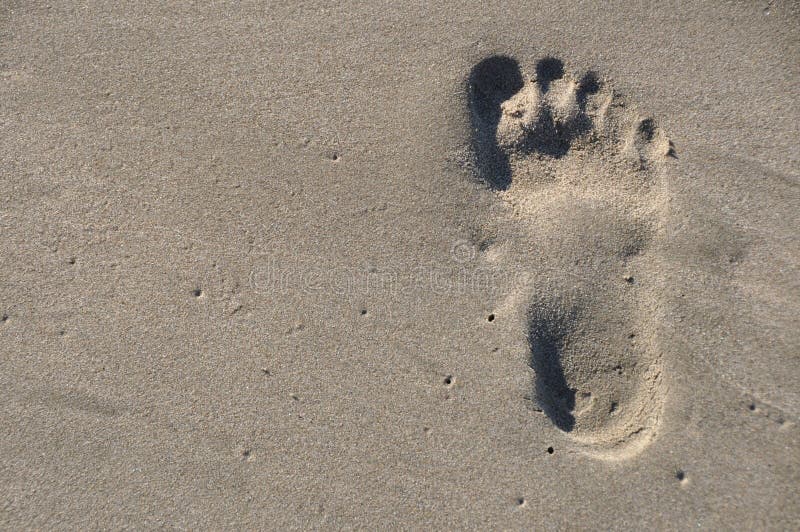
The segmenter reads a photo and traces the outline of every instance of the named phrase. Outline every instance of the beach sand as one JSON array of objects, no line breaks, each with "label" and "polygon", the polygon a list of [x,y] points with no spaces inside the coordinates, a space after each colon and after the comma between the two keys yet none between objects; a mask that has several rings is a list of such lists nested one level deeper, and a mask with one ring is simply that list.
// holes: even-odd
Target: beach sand
[{"label": "beach sand", "polygon": [[344,2],[337,5],[299,2],[7,2],[0,6],[1,229],[0,238],[1,527],[5,529],[173,528],[178,529],[796,529],[800,524],[800,236],[800,47],[800,10],[790,2],[554,2]]}]

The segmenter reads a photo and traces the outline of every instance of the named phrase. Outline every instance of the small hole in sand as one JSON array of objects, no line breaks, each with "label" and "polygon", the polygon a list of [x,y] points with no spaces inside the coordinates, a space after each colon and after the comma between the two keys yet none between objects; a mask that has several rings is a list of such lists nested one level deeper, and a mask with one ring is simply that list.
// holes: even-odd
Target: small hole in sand
[{"label": "small hole in sand", "polygon": [[492,322],[495,320],[495,316],[494,314],[491,314],[487,317],[487,321]]},{"label": "small hole in sand", "polygon": [[73,265],[76,263],[76,258],[74,257],[70,257],[67,261],[68,264]]},{"label": "small hole in sand", "polygon": [[757,407],[755,403],[750,403],[748,406],[748,407],[750,411],[754,411],[758,408]]},{"label": "small hole in sand", "polygon": [[688,482],[688,477],[686,473],[682,470],[678,470],[675,475],[676,479],[682,483],[683,484],[684,484]]},{"label": "small hole in sand", "polygon": [[332,153],[330,157],[333,162],[338,161],[340,157],[338,153]]},{"label": "small hole in sand", "polygon": [[249,449],[245,449],[242,451],[242,455],[244,458],[248,458],[250,456],[251,452],[251,450]]},{"label": "small hole in sand", "polygon": [[4,323],[8,321],[9,317],[7,314],[3,314],[1,318],[0,317],[0,322],[2,322]]},{"label": "small hole in sand", "polygon": [[445,377],[443,382],[444,382],[445,385],[449,386],[453,384],[453,377],[449,375]]},{"label": "small hole in sand", "polygon": [[517,498],[516,501],[517,505],[521,507],[526,505],[526,501],[525,499],[520,497],[521,498]]},{"label": "small hole in sand", "polygon": [[554,448],[551,446],[547,448],[547,453],[549,454],[553,454],[554,452]]},{"label": "small hole in sand", "polygon": [[613,402],[610,404],[609,413],[612,413],[616,411],[618,407],[618,403],[617,402]]},{"label": "small hole in sand", "polygon": [[363,316],[367,314],[367,310],[365,309],[361,309],[360,314]]},{"label": "small hole in sand", "polygon": [[197,298],[199,298],[203,295],[203,291],[199,288],[195,288],[192,292],[192,295]]}]

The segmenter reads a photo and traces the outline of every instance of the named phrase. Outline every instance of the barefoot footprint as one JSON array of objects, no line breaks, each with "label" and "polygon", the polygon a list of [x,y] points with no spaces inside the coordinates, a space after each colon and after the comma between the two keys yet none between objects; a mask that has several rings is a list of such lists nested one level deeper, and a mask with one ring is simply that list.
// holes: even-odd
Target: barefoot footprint
[{"label": "barefoot footprint", "polygon": [[[663,395],[661,357],[654,324],[659,310],[656,243],[659,237],[666,203],[662,174],[668,158],[675,155],[672,144],[651,118],[642,118],[593,71],[572,79],[557,58],[540,59],[531,77],[525,76],[514,58],[493,55],[476,65],[469,76],[469,98],[476,172],[503,202],[504,219],[492,230],[503,242],[517,242],[518,254],[527,253],[521,263],[530,270],[536,286],[516,289],[508,301],[509,313],[524,316],[535,400],[554,425],[594,456],[611,459],[625,458],[643,449],[655,436]],[[529,249],[546,250],[531,256]],[[510,251],[496,260],[508,260]]]}]

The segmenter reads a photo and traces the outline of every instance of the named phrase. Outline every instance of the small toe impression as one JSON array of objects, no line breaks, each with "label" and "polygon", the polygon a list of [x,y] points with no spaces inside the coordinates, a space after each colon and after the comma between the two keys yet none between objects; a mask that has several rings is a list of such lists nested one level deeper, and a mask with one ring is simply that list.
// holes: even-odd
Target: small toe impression
[{"label": "small toe impression", "polygon": [[643,143],[649,143],[655,138],[656,128],[654,120],[649,118],[643,120],[638,124],[636,132],[636,137],[638,142]]},{"label": "small toe impression", "polygon": [[652,118],[646,118],[639,121],[630,135],[628,143],[630,156],[639,169],[647,169],[665,157],[675,157],[674,145],[663,133]]},{"label": "small toe impression", "polygon": [[579,94],[588,95],[592,95],[598,93],[601,87],[601,83],[597,74],[592,71],[587,71],[578,83],[579,89]]},{"label": "small toe impression", "polygon": [[564,63],[559,59],[551,57],[547,57],[542,59],[537,63],[536,68],[537,83],[539,83],[543,92],[547,91],[551,82],[560,79],[564,77]]}]

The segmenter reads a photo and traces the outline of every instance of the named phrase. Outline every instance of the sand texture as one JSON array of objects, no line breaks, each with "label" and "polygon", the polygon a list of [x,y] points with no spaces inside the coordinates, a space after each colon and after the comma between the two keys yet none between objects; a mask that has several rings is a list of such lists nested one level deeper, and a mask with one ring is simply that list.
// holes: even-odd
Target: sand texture
[{"label": "sand texture", "polygon": [[793,2],[347,2],[0,2],[0,128],[0,321],[0,529],[404,529],[413,530],[668,529],[795,530],[800,524],[800,15]]}]

